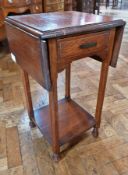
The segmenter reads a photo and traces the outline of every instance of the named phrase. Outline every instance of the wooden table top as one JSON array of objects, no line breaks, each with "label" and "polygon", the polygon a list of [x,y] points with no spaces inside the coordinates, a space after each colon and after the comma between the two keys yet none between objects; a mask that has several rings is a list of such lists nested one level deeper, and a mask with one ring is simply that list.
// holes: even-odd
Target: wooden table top
[{"label": "wooden table top", "polygon": [[59,12],[45,13],[28,15],[16,16],[10,16],[6,18],[6,22],[8,22],[21,28],[28,32],[38,36],[39,35],[43,38],[53,38],[61,36],[63,36],[71,34],[86,32],[98,31],[120,26],[125,25],[125,22],[121,19],[115,19],[111,17],[107,16],[102,16],[91,14],[83,13],[81,12],[69,11],[67,12]]}]

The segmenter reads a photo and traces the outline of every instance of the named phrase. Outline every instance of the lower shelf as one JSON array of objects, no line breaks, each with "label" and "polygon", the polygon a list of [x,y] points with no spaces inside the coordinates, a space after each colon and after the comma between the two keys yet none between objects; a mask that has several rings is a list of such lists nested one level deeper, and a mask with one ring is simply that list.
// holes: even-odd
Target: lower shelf
[{"label": "lower shelf", "polygon": [[[69,100],[63,99],[58,102],[58,115],[59,133],[59,142],[60,146],[71,141],[72,140],[77,137],[85,131],[86,131],[94,126],[95,126],[95,120],[93,116],[92,116],[75,102],[71,99]],[[35,118],[35,122],[36,124],[39,128],[44,136],[48,141],[51,145],[52,141],[52,139],[50,129],[50,115],[49,106],[46,106],[34,111]]]}]

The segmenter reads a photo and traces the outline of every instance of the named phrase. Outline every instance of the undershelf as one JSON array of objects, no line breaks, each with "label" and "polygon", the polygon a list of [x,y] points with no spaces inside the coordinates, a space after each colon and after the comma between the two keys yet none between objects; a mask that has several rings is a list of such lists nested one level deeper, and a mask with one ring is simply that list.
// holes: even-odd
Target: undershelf
[{"label": "undershelf", "polygon": [[[95,125],[95,120],[93,116],[92,116],[75,102],[71,99],[69,100],[63,99],[58,102],[58,115],[59,133],[59,142],[60,146],[71,141],[72,140],[77,137],[84,132],[91,128]],[[48,141],[51,145],[52,142],[50,128],[50,115],[49,106],[46,106],[34,111],[35,117],[35,122],[36,124],[39,128],[44,136]]]}]

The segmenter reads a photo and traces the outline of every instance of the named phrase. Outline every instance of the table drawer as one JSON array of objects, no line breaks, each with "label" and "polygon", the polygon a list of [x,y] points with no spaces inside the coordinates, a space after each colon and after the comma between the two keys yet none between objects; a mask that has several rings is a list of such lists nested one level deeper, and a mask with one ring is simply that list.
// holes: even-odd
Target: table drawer
[{"label": "table drawer", "polygon": [[92,54],[92,55],[101,50],[102,51],[104,50],[102,49],[107,49],[109,42],[108,44],[109,36],[110,31],[105,31],[107,32],[102,32],[91,34],[87,34],[71,37],[66,38],[62,39],[58,39],[57,43],[58,45],[58,47],[59,61],[70,62],[72,60],[73,60],[84,57],[90,54]]}]

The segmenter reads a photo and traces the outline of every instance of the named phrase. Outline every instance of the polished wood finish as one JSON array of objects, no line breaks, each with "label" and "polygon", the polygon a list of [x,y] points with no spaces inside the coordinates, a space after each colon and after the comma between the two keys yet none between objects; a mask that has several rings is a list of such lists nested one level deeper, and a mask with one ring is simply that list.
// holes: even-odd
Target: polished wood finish
[{"label": "polished wood finish", "polygon": [[[25,103],[23,99],[24,95],[21,78],[19,76],[19,66],[14,63],[11,59],[10,54],[4,56],[0,61],[0,107],[0,139],[2,137],[0,144],[0,163],[1,161],[0,172],[1,175],[7,175],[11,173],[13,175],[17,174],[24,175],[40,175],[44,174],[57,175],[64,175],[71,174],[75,175],[82,174],[93,174],[94,172],[98,174],[114,174],[118,175],[123,174],[128,174],[127,164],[128,160],[128,145],[127,138],[128,132],[127,128],[128,122],[127,118],[128,98],[127,99],[128,93],[127,59],[128,51],[127,46],[128,36],[128,27],[126,27],[124,32],[122,45],[116,70],[110,67],[103,109],[101,126],[99,130],[99,138],[96,139],[91,136],[91,129],[82,135],[81,141],[73,146],[69,149],[61,154],[63,159],[57,164],[52,161],[49,155],[52,155],[51,147],[41,133],[38,128],[31,129],[29,126],[29,119],[26,113]],[[89,58],[83,59],[77,61],[72,64],[72,73],[71,94],[73,99],[83,107],[93,114],[95,113],[95,107],[100,68],[101,64],[94,60]],[[7,145],[6,139],[7,135],[6,134],[7,128],[14,127],[15,126],[18,128],[17,133],[18,133],[20,149],[22,159],[20,166],[16,166],[10,169],[8,167],[7,147],[14,145],[14,139],[10,145]],[[47,92],[37,83],[30,77],[31,91],[34,108],[39,108],[42,104],[47,106]],[[128,12],[121,9],[109,9],[101,8],[102,15],[106,13],[108,15],[116,15],[117,18],[122,18],[127,21]],[[58,98],[60,99],[64,94],[64,79],[65,71],[59,74],[58,81]],[[13,153],[12,156],[17,159]],[[1,131],[5,129],[5,133]],[[127,22],[126,26],[128,26]]]},{"label": "polished wood finish", "polygon": [[[31,75],[39,82],[40,71],[42,68],[42,79],[44,83],[40,83],[44,88],[48,90],[49,94],[49,106],[45,107],[37,112],[37,115],[35,115],[35,120],[41,131],[43,131],[47,138],[51,138],[51,142],[54,154],[54,158],[56,161],[59,157],[60,150],[60,146],[59,142],[63,144],[70,141],[83,132],[87,130],[92,127],[94,127],[93,135],[97,136],[100,124],[101,118],[101,114],[105,92],[106,83],[109,65],[113,66],[111,63],[114,58],[113,55],[115,51],[115,55],[118,56],[116,48],[116,43],[117,27],[124,28],[125,22],[122,20],[116,20],[112,18],[76,12],[57,12],[55,13],[11,17],[8,17],[6,20],[7,32],[10,45],[11,51],[16,57],[16,61],[25,71]],[[96,111],[95,119],[89,114],[75,103],[70,98],[66,98],[62,101],[64,105],[58,105],[57,88],[57,80],[58,74],[62,69],[66,69],[66,96],[70,96],[70,67],[69,67],[73,60],[77,60],[85,56],[89,56],[93,58],[96,56],[99,58],[97,60],[102,62],[102,68],[99,89]],[[19,41],[19,36],[10,36],[11,32],[16,30],[22,33],[21,36],[25,35],[28,39],[31,36],[32,41],[28,43],[34,43],[32,49],[36,55],[38,61],[37,65],[33,65],[34,63],[29,55],[29,51],[32,57],[31,50],[26,50],[23,55],[20,50],[24,49],[21,43],[17,42],[14,46],[14,41]],[[49,116],[47,122],[48,128],[44,126],[43,120],[44,116]],[[63,115],[67,117],[63,120],[63,125],[61,126],[59,118],[61,118]],[[65,46],[66,50],[62,52],[64,45],[58,46],[62,41],[68,46]],[[42,42],[46,42],[47,47],[42,47]],[[37,68],[35,71],[36,66],[39,66],[40,63],[40,68],[39,72]],[[28,64],[23,63],[27,58]],[[25,43],[24,42],[24,37],[22,37],[21,42]],[[85,49],[84,52],[80,50],[78,49]],[[77,38],[78,43],[75,44]],[[69,37],[71,39],[67,42]],[[71,118],[71,125],[69,124]],[[74,17],[76,21],[73,21]],[[70,47],[72,43],[73,47]],[[86,55],[83,55],[85,51]],[[47,65],[47,68],[43,65]],[[32,66],[34,67],[32,72]],[[121,34],[120,38],[123,36]],[[102,41],[103,39],[106,43]],[[121,44],[121,39],[119,44]],[[115,59],[117,63],[117,58]],[[87,36],[88,42],[86,39]],[[44,24],[42,27],[42,23]],[[65,53],[67,54],[65,57]],[[49,110],[49,112],[45,111]]]},{"label": "polished wood finish", "polygon": [[[115,27],[124,26],[125,22],[123,20],[114,18],[109,16],[102,16],[91,14],[84,13],[78,12],[71,11],[67,12],[60,12],[40,14],[33,15],[29,15],[15,16],[16,17],[11,16],[6,19],[6,21],[18,27],[23,27],[21,28],[36,36],[41,37],[41,39],[47,39],[56,37],[56,38],[76,34],[76,35],[81,34],[89,33],[90,31],[93,33],[101,31],[110,29]],[[62,20],[63,18],[63,23],[59,20]],[[53,19],[54,17],[55,21],[54,23]],[[40,24],[44,22],[44,25]],[[22,23],[20,22],[23,21]]]},{"label": "polished wood finish", "polygon": [[[1,20],[0,27],[0,41],[4,40],[6,37],[6,33],[4,23],[5,18],[10,15],[22,14],[27,13],[41,13],[42,11],[42,0],[10,0],[12,1],[7,0],[4,0],[0,1],[0,22]],[[2,22],[2,26],[1,24]]]}]

